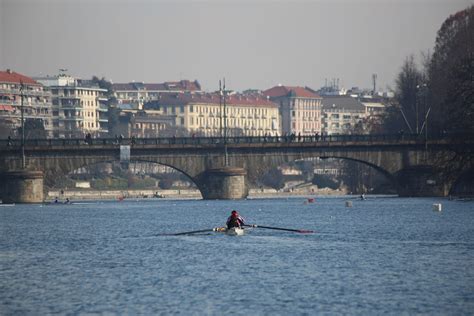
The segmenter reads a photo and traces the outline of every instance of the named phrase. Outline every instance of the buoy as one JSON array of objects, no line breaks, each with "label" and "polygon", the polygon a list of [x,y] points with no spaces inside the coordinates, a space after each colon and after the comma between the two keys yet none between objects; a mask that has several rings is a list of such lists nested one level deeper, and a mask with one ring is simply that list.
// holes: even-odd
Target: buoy
[{"label": "buoy", "polygon": [[352,201],[346,201],[345,204],[346,207],[352,207]]},{"label": "buoy", "polygon": [[442,205],[440,203],[436,203],[434,204],[433,205],[433,211],[441,212],[442,210]]}]

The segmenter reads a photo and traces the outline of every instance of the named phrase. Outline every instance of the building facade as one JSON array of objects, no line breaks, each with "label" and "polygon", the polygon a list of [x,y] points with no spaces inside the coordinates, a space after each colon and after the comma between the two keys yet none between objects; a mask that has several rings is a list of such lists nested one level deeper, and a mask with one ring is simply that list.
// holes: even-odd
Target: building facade
[{"label": "building facade", "polygon": [[175,124],[175,116],[171,115],[164,115],[162,111],[148,110],[140,110],[136,111],[121,111],[119,118],[119,134],[127,138],[136,137],[154,138],[163,137],[170,137],[176,135],[170,131],[172,131]]},{"label": "building facade", "polygon": [[160,111],[165,115],[174,117],[174,127],[178,130],[186,130],[190,135],[203,136],[223,136],[225,132],[227,136],[266,136],[281,134],[278,105],[261,96],[253,96],[233,95],[224,97],[216,93],[197,94],[185,93],[179,93],[177,94],[165,94],[160,96],[159,100],[151,102],[145,105],[145,110],[150,109]]},{"label": "building facade", "polygon": [[358,133],[357,128],[367,116],[367,114],[365,106],[355,98],[348,96],[324,96],[322,100],[322,131],[324,135],[349,134]]},{"label": "building facade", "polygon": [[94,137],[106,136],[108,131],[107,105],[106,90],[100,88],[90,81],[77,79],[66,75],[60,75],[56,77],[37,78],[37,81],[44,83],[51,92],[52,100],[53,114],[54,136],[61,138],[81,138],[88,134]]},{"label": "building facade", "polygon": [[160,94],[167,93],[182,93],[187,92],[192,93],[201,91],[201,87],[198,81],[181,80],[175,82],[153,83],[134,82],[128,83],[116,83],[112,85],[113,90],[119,106],[123,104],[131,105],[132,108],[138,110],[142,110],[145,103],[159,99]]},{"label": "building facade", "polygon": [[279,105],[279,112],[281,117],[282,129],[282,134],[309,135],[313,135],[321,133],[321,97],[310,89],[301,87],[280,86],[276,86],[263,92],[263,95],[267,97],[272,101]]},{"label": "building facade", "polygon": [[36,130],[44,128],[46,137],[52,136],[53,132],[53,115],[50,92],[44,89],[43,85],[31,78],[7,69],[6,71],[0,71],[0,124],[11,131],[8,136],[13,137],[19,136],[16,132],[21,125],[21,109],[23,106],[24,122],[30,127],[25,128],[26,138],[36,138],[42,136],[34,131],[36,125]]}]

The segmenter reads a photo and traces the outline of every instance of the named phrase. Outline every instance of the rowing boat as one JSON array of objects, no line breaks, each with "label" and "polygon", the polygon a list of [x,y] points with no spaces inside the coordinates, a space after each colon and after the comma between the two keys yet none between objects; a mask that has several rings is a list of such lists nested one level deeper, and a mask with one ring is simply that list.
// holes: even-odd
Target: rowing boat
[{"label": "rowing boat", "polygon": [[243,228],[233,227],[229,229],[226,229],[226,234],[228,235],[239,236],[244,235],[244,230]]},{"label": "rowing boat", "polygon": [[219,227],[214,230],[217,232],[222,232],[228,235],[235,236],[240,236],[245,234],[245,230],[243,228],[233,227],[231,228]]}]

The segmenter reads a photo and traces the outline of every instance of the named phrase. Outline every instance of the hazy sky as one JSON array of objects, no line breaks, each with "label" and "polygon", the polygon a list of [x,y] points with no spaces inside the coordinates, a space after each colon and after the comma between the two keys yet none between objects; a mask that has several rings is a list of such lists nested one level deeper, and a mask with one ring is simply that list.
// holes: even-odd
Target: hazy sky
[{"label": "hazy sky", "polygon": [[114,82],[129,82],[134,81],[159,82],[183,79],[199,80],[204,90],[217,89],[219,79],[225,76],[228,88],[238,90],[250,88],[265,89],[277,84],[308,86],[316,89],[323,85],[326,78],[340,78],[341,85],[347,88],[354,86],[370,87],[372,74],[377,73],[379,87],[393,86],[394,79],[405,57],[412,53],[419,57],[421,51],[432,50],[437,30],[448,16],[473,4],[473,0],[380,0],[270,1],[266,0],[244,1],[223,0],[205,1],[178,0],[172,1],[108,0],[0,0],[0,70],[10,69],[30,76],[58,74],[58,68],[67,68],[70,75],[88,79],[93,75],[103,76]]}]

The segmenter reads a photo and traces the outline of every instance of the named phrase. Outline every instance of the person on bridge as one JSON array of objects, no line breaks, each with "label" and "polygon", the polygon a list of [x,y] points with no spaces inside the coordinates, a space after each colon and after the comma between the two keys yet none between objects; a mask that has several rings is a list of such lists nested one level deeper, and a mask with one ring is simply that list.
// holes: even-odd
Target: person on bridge
[{"label": "person on bridge", "polygon": [[233,210],[227,220],[226,225],[228,229],[235,227],[242,228],[243,225],[245,225],[245,222],[243,218],[239,214],[236,210]]}]

